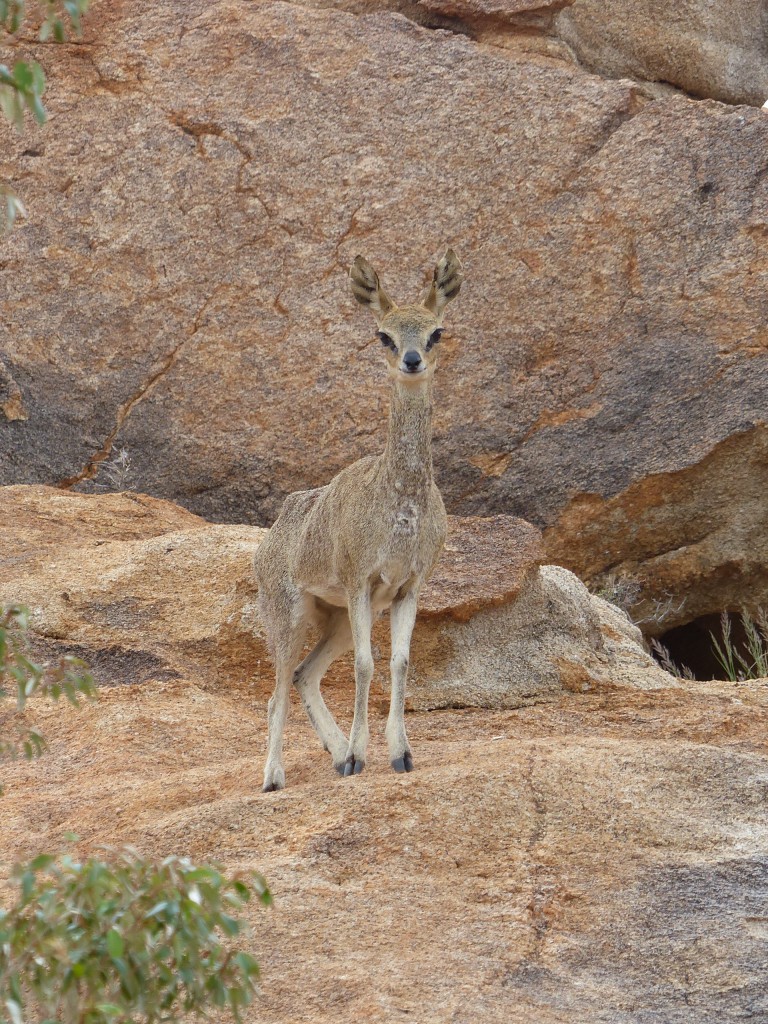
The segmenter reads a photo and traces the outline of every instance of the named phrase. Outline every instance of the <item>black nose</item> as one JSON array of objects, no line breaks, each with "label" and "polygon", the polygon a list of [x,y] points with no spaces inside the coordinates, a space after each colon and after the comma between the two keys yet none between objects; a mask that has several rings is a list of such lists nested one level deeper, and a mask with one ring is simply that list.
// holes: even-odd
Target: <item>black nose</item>
[{"label": "black nose", "polygon": [[405,369],[409,372],[416,372],[421,364],[421,356],[416,350],[408,350],[403,357],[403,362]]}]

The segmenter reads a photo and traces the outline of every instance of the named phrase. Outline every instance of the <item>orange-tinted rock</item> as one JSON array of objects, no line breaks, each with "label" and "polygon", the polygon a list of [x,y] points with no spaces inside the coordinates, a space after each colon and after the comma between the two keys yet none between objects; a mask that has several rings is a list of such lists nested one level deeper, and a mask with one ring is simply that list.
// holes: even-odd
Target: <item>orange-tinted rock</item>
[{"label": "orange-tinted rock", "polygon": [[256,587],[250,577],[251,559],[264,531],[255,527],[212,525],[172,503],[137,494],[80,495],[51,488],[20,486],[0,489],[0,603],[21,602],[32,610],[32,628],[43,650],[73,653],[88,661],[100,683],[143,683],[178,677],[220,684],[223,679],[250,683],[267,656],[255,614]]},{"label": "orange-tinted rock", "polygon": [[457,620],[467,620],[479,610],[512,602],[517,598],[526,579],[544,561],[540,531],[525,521],[506,516],[484,517],[450,517],[448,537],[438,564],[422,592],[419,608],[422,615],[444,615]]},{"label": "orange-tinted rock", "polygon": [[11,564],[18,571],[33,572],[44,569],[61,552],[71,548],[96,548],[109,541],[143,540],[176,530],[187,530],[208,526],[205,520],[170,502],[135,493],[89,495],[63,491],[53,487],[20,485],[0,488],[0,563],[8,576]]},{"label": "orange-tinted rock", "polygon": [[424,10],[450,18],[457,18],[473,25],[485,23],[489,19],[512,28],[521,28],[526,26],[535,25],[542,27],[550,25],[553,14],[572,4],[575,0],[417,0],[418,6]]},{"label": "orange-tinted rock", "polygon": [[[472,617],[457,619],[449,614],[425,619],[413,634],[407,700],[409,708],[424,710],[449,707],[512,708],[553,700],[563,689],[580,694],[592,691],[623,689],[654,689],[677,685],[643,648],[641,633],[622,611],[591,595],[577,577],[561,567],[547,565],[528,573],[519,594],[510,602],[483,607],[479,602]],[[484,563],[478,560],[477,570],[482,574]]]},{"label": "orange-tinted rock", "polygon": [[27,418],[20,389],[0,358],[0,412],[7,421],[22,420]]},{"label": "orange-tinted rock", "polygon": [[652,474],[607,501],[595,494],[578,494],[563,511],[558,522],[545,532],[546,556],[596,584],[610,576],[638,584],[631,612],[646,634],[659,635],[676,626],[725,609],[738,610],[745,605],[765,603],[768,598],[768,430],[762,425],[721,443],[696,466],[673,473]]},{"label": "orange-tinted rock", "polygon": [[[103,845],[131,844],[148,858],[181,855],[265,874],[276,898],[271,912],[249,906],[249,949],[262,962],[261,992],[246,1022],[336,1024],[340,1015],[373,1021],[575,1024],[624,1016],[627,1005],[650,1007],[659,1019],[725,1023],[761,1013],[765,995],[760,907],[766,898],[768,681],[679,685],[648,667],[635,630],[620,611],[590,595],[566,569],[536,565],[535,536],[510,520],[452,522],[452,544],[467,546],[457,563],[458,583],[474,568],[496,602],[501,593],[494,571],[528,543],[532,561],[514,600],[482,606],[479,582],[472,591],[476,611],[466,620],[435,612],[416,623],[413,670],[443,656],[452,690],[439,694],[435,677],[415,697],[465,703],[517,700],[518,710],[412,710],[407,719],[417,770],[398,777],[389,769],[383,703],[372,694],[369,762],[360,778],[339,779],[295,699],[284,755],[291,786],[282,793],[260,793],[270,666],[261,667],[250,563],[262,529],[209,524],[168,503],[134,494],[84,496],[38,487],[0,489],[0,602],[19,597],[32,605],[36,643],[52,653],[68,648],[92,656],[101,682],[131,684],[103,687],[98,703],[76,710],[34,699],[24,712],[51,744],[43,760],[3,765],[0,889],[4,906],[11,898],[7,866],[59,847],[68,830],[80,836],[76,853],[104,855]],[[328,705],[346,728],[352,715],[350,693],[328,686]]]},{"label": "orange-tinted rock", "polygon": [[[35,701],[28,714],[49,739],[50,752],[37,762],[4,765],[0,860],[4,877],[13,862],[60,848],[67,830],[82,837],[75,852],[105,856],[102,846],[128,843],[158,861],[172,854],[221,863],[228,871],[263,871],[275,896],[269,912],[252,902],[245,912],[254,929],[243,942],[261,964],[260,995],[243,1017],[250,1024],[338,1024],[340,1018],[387,1024],[409,1019],[424,1024],[578,1024],[651,1020],[725,1024],[765,1016],[766,801],[768,713],[766,683],[697,685],[651,693],[565,695],[555,703],[502,712],[448,710],[407,716],[416,771],[399,777],[389,769],[382,714],[372,714],[370,758],[363,775],[346,780],[335,775],[297,701],[289,725],[286,764],[291,786],[279,794],[260,793],[267,709],[237,688],[204,689],[191,682],[175,680],[148,686],[114,687],[82,711]],[[332,692],[329,706],[348,723],[349,696]]]}]

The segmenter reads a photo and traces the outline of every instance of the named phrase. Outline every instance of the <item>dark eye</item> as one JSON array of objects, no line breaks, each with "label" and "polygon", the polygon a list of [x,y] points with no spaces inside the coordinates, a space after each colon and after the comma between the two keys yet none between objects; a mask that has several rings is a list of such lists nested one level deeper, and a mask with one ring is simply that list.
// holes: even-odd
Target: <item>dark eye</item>
[{"label": "dark eye", "polygon": [[383,331],[378,331],[377,334],[383,345],[388,348],[395,352],[397,351],[397,346],[393,339]]},{"label": "dark eye", "polygon": [[431,334],[426,344],[426,350],[429,351],[433,346],[439,342],[443,332],[443,328],[438,328]]}]

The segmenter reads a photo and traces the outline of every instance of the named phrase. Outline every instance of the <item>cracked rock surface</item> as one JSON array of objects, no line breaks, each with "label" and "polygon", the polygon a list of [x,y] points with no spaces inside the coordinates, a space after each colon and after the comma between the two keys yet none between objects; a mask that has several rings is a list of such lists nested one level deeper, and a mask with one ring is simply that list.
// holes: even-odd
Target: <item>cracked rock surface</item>
[{"label": "cracked rock surface", "polygon": [[[728,509],[710,506],[709,458],[726,445],[734,495],[752,478],[766,409],[766,260],[768,118],[759,111],[673,97],[653,101],[631,81],[602,81],[570,63],[417,26],[397,13],[353,13],[274,3],[146,2],[94,5],[83,44],[36,48],[49,76],[49,125],[18,138],[0,126],[0,175],[22,195],[31,218],[4,243],[0,284],[1,350],[0,482],[89,486],[117,450],[130,451],[133,486],[220,522],[269,523],[287,492],[320,484],[353,459],[382,448],[387,406],[385,375],[370,322],[347,293],[346,268],[359,251],[369,256],[397,301],[413,301],[447,243],[461,253],[468,281],[450,314],[436,390],[434,467],[450,513],[462,515],[518,514],[546,530],[547,557],[591,577],[625,565],[645,576],[649,598],[663,597],[671,578],[698,615],[719,610],[730,596],[768,601],[766,570],[731,557],[735,545],[759,549],[765,500],[735,525]],[[710,539],[703,561],[676,529],[689,514]],[[631,505],[634,522],[654,521],[642,545],[614,523]],[[511,3],[517,13],[553,12],[553,4]],[[726,577],[727,596],[706,581]],[[685,516],[677,496],[685,473]]]},{"label": "cracked rock surface", "polygon": [[[244,1017],[248,1024],[338,1024],[338,1020],[471,1024],[729,1024],[766,1019],[766,795],[767,681],[745,685],[702,684],[654,693],[569,695],[558,703],[512,711],[442,711],[407,715],[416,769],[399,777],[388,768],[383,714],[373,714],[371,759],[360,777],[338,779],[295,707],[286,757],[288,788],[277,794],[260,793],[266,710],[237,689],[209,690],[181,680],[155,684],[114,688],[79,713],[67,707],[36,707],[34,719],[52,744],[45,759],[5,770],[0,864],[56,848],[67,829],[81,836],[78,853],[96,852],[100,844],[131,843],[148,856],[182,855],[264,873],[275,895],[273,910],[247,909],[254,928],[248,947],[262,964],[261,996]],[[350,704],[332,693],[329,705],[344,719]]]}]

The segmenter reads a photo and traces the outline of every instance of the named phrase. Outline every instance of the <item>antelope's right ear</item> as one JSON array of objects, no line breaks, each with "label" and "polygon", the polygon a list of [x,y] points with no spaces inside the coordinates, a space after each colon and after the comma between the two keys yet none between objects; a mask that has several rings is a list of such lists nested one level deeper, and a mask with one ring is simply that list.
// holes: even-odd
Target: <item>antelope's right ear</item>
[{"label": "antelope's right ear", "polygon": [[350,269],[351,292],[359,303],[369,306],[378,324],[380,324],[389,312],[396,306],[380,285],[378,276],[373,268],[362,256],[358,255],[355,259]]}]

